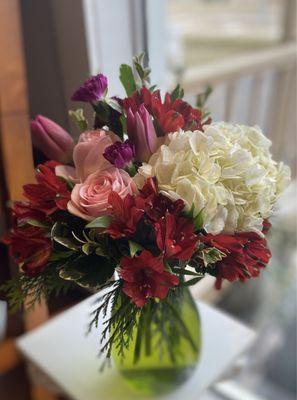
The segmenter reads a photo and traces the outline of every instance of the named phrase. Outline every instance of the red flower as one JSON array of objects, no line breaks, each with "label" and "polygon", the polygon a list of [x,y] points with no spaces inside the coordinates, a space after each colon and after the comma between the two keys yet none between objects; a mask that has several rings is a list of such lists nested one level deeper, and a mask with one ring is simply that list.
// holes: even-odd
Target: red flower
[{"label": "red flower", "polygon": [[112,212],[114,219],[111,223],[107,231],[113,239],[118,239],[122,237],[129,237],[135,233],[138,221],[140,220],[144,213],[144,201],[139,197],[134,197],[129,194],[126,196],[124,200],[115,192],[111,192],[108,199],[109,203],[112,207]]},{"label": "red flower", "polygon": [[162,114],[159,118],[159,122],[162,129],[165,133],[173,132],[180,128],[187,130],[202,130],[202,115],[200,110],[194,108],[188,103],[181,99],[177,99],[172,101],[169,93],[166,93],[165,98],[164,104],[164,108]]},{"label": "red flower", "polygon": [[183,128],[185,125],[185,121],[182,115],[176,111],[172,109],[171,109],[167,111],[162,110],[162,111],[157,119],[160,128],[163,133],[166,133],[175,132],[180,129],[178,128]]},{"label": "red flower", "polygon": [[29,220],[35,220],[41,222],[45,221],[46,217],[44,213],[42,211],[34,209],[29,203],[25,202],[15,202],[11,208],[12,217],[12,221],[13,227],[17,227],[24,226],[27,222]]},{"label": "red flower", "polygon": [[36,184],[30,184],[24,185],[24,194],[28,199],[34,208],[43,211],[48,215],[50,215],[59,209],[63,210],[67,210],[67,204],[70,199],[70,193],[65,182],[60,178],[55,175],[54,170],[54,164],[50,162],[43,165],[42,164],[38,166],[39,173],[38,171],[36,178],[38,183]]},{"label": "red flower", "polygon": [[154,222],[158,221],[167,213],[177,216],[184,207],[184,204],[182,200],[178,200],[174,202],[168,198],[158,193],[157,185],[153,178],[149,178],[138,195],[134,196],[128,195],[122,200],[117,193],[112,192],[109,197],[109,203],[112,208],[113,221],[111,223],[107,231],[113,239],[118,239],[122,237],[128,237],[133,235],[136,231],[137,225],[140,220],[144,217],[146,223],[153,226]]},{"label": "red flower", "polygon": [[173,259],[186,261],[190,259],[196,247],[197,241],[198,239],[194,232],[194,228],[193,221],[187,218],[181,217],[177,217],[173,214],[168,213],[157,222],[155,224],[156,237],[157,245],[167,259]]},{"label": "red flower", "polygon": [[267,243],[265,239],[253,232],[249,232],[245,233],[238,233],[234,236],[221,234],[216,236],[210,234],[199,238],[204,244],[214,247],[227,254],[224,258],[216,264],[215,275],[217,279],[216,286],[219,290],[221,288],[222,280],[226,279],[232,282],[238,280],[245,281],[252,277],[257,277],[259,274],[261,269],[268,263],[271,256],[271,252],[267,247]]},{"label": "red flower", "polygon": [[28,237],[24,230],[17,230],[6,236],[4,243],[10,245],[10,254],[21,267],[25,274],[29,276],[34,276],[42,271],[47,263],[49,258],[51,254],[51,242],[49,238],[42,236],[39,228],[35,228],[30,230],[30,232],[35,231],[34,235]]},{"label": "red flower", "polygon": [[36,227],[26,223],[30,218],[40,222],[44,222],[46,218],[45,214],[39,210],[33,209],[29,204],[21,202],[16,202],[12,208],[13,226],[12,231],[3,238],[4,243],[10,246],[9,250],[10,254],[21,267],[27,276],[33,276],[41,272],[47,263],[51,253],[51,241],[46,235],[47,233],[45,229],[41,227]]},{"label": "red flower", "polygon": [[140,192],[140,196],[145,200],[145,211],[147,216],[153,221],[157,221],[164,216],[168,212],[177,216],[181,212],[184,207],[184,203],[181,199],[179,200],[173,201],[167,197],[159,193],[158,192],[157,184],[155,178],[149,178],[146,183],[143,187]]},{"label": "red flower", "polygon": [[141,307],[145,305],[149,298],[154,298],[165,299],[170,288],[179,284],[179,280],[177,276],[165,271],[162,257],[154,257],[149,251],[145,250],[139,256],[134,258],[124,257],[121,260],[121,276],[124,281],[123,292],[130,297],[135,304],[139,307]]},{"label": "red flower", "polygon": [[54,160],[49,160],[45,162],[44,161],[43,165],[49,168],[49,170],[50,168],[52,172],[55,172],[55,167],[60,165],[62,164]]},{"label": "red flower", "polygon": [[264,219],[263,222],[262,226],[263,225],[262,231],[264,235],[267,235],[268,234],[271,227],[271,224],[268,219]]},{"label": "red flower", "polygon": [[[144,104],[149,113],[154,117],[157,126],[161,131],[162,134],[177,131],[179,128],[187,130],[202,130],[203,123],[202,122],[202,116],[200,110],[194,108],[187,102],[181,99],[172,100],[170,93],[166,93],[164,101],[163,103],[162,101],[159,89],[151,93],[147,88],[143,87],[140,91],[135,91],[130,97],[123,100],[123,103],[126,113],[130,107],[135,113],[141,104]],[[210,124],[210,120],[206,122]]]}]

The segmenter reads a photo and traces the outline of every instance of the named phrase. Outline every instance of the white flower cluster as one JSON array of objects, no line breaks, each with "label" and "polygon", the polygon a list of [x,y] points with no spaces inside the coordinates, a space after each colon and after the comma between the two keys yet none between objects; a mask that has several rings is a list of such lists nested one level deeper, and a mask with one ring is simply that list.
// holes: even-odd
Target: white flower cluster
[{"label": "white flower cluster", "polygon": [[207,126],[203,132],[197,131],[181,131],[169,134],[164,143],[150,159],[148,163],[143,165],[139,170],[139,174],[144,178],[156,176],[161,193],[173,199],[183,198],[188,210],[193,206],[195,215],[202,211],[205,229],[210,233],[217,234],[221,232],[230,233],[237,231],[252,231],[261,232],[263,219],[267,218],[271,213],[273,205],[281,193],[287,186],[290,180],[290,169],[282,163],[273,162],[269,149],[272,143],[263,134],[259,128],[240,125],[233,125],[221,122]]}]

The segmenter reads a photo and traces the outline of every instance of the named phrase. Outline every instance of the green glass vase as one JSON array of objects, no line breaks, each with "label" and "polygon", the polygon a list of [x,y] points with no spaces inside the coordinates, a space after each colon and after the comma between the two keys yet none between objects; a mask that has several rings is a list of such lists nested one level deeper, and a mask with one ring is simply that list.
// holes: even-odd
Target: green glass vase
[{"label": "green glass vase", "polygon": [[[191,294],[186,286],[174,291],[166,300],[157,302],[153,300],[141,311],[141,316],[137,319],[129,345],[121,357],[114,348],[112,355],[113,360],[118,370],[128,385],[142,395],[158,395],[168,393],[185,383],[192,373],[198,361],[201,347],[201,328],[199,312]],[[113,308],[117,308],[121,305],[117,303]]]}]

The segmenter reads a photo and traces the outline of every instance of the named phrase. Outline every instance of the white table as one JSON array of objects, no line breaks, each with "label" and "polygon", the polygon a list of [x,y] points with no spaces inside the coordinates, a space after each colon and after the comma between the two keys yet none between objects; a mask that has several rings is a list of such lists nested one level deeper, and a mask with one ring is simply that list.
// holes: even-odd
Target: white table
[{"label": "white table", "polygon": [[[93,304],[97,294],[55,317],[40,327],[20,337],[16,343],[25,356],[44,372],[73,400],[139,400],[139,395],[133,393],[121,379],[116,371],[112,369],[106,369],[104,373],[99,374],[100,361],[97,357],[99,347],[100,329],[94,329],[90,335],[85,335],[87,325],[90,319],[90,313],[94,308]],[[251,344],[255,337],[255,333],[251,330],[229,316],[203,303],[198,303],[201,315],[203,342],[201,357],[195,371],[190,380],[177,391],[169,395],[157,398],[164,400],[179,400],[183,398],[189,400],[199,399],[202,392],[218,379]]]}]

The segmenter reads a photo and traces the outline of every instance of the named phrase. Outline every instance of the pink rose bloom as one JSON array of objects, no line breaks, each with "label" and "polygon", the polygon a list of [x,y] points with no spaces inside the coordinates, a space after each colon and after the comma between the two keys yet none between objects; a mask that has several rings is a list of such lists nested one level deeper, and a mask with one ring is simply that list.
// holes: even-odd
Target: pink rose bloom
[{"label": "pink rose bloom", "polygon": [[133,194],[138,192],[135,184],[129,175],[124,170],[120,170],[114,167],[102,171],[98,171],[88,176],[85,182],[75,185],[71,194],[71,199],[68,203],[68,211],[73,214],[86,220],[92,220],[103,215],[109,214],[110,210],[110,206],[108,202],[108,197],[112,191],[116,192],[121,198],[125,198],[127,194]]},{"label": "pink rose bloom", "polygon": [[120,140],[120,138],[111,131],[106,131],[101,129],[101,130],[86,131],[80,135],[79,140],[73,151],[73,158],[76,170],[76,177],[82,182],[91,174],[105,169],[111,167],[112,164],[103,157],[103,153],[107,147]]}]

